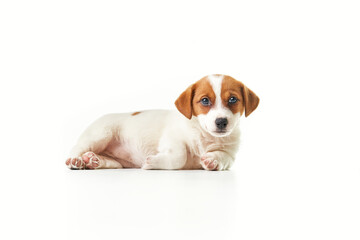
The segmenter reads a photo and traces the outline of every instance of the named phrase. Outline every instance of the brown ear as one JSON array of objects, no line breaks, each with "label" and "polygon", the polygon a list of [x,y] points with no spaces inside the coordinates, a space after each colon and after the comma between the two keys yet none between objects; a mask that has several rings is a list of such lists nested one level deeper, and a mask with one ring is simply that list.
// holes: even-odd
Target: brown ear
[{"label": "brown ear", "polygon": [[194,87],[193,86],[195,85],[191,85],[181,94],[175,102],[175,104],[177,108],[183,115],[189,119],[191,119],[192,115],[192,102],[193,96],[194,90],[193,92]]},{"label": "brown ear", "polygon": [[244,85],[242,88],[242,91],[244,99],[245,113],[245,117],[247,117],[256,109],[259,104],[260,99],[259,98],[255,93]]}]

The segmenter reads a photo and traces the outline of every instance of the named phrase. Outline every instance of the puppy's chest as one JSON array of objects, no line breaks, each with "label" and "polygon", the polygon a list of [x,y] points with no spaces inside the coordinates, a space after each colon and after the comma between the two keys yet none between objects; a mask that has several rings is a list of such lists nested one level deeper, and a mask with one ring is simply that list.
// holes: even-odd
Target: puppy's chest
[{"label": "puppy's chest", "polygon": [[222,139],[209,137],[199,137],[199,138],[195,140],[192,144],[194,146],[190,147],[192,149],[193,155],[200,157],[206,153],[208,152],[219,151],[225,150],[228,146],[228,143]]}]

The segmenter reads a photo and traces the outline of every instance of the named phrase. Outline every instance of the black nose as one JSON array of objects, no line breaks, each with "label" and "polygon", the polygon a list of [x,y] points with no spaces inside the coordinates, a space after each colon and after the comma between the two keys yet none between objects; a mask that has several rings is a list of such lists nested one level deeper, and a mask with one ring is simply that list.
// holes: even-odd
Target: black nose
[{"label": "black nose", "polygon": [[215,123],[218,129],[222,129],[226,128],[226,127],[228,123],[228,122],[227,118],[217,118],[215,121]]}]

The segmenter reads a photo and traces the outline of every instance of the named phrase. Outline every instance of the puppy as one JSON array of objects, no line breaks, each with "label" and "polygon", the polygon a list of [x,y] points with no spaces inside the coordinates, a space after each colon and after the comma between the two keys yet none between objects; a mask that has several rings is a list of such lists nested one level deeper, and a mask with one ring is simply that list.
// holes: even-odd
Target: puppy
[{"label": "puppy", "polygon": [[249,116],[257,107],[260,101],[257,95],[242,83],[229,76],[223,75],[210,75],[201,79],[187,88],[178,98],[175,102],[178,111],[154,110],[130,113],[111,114],[103,116],[86,129],[79,139],[77,145],[71,150],[71,155],[66,161],[66,165],[72,169],[104,169],[127,168],[158,169],[190,169],[223,170],[230,168],[234,161],[239,146],[239,119],[245,112],[245,117]]}]

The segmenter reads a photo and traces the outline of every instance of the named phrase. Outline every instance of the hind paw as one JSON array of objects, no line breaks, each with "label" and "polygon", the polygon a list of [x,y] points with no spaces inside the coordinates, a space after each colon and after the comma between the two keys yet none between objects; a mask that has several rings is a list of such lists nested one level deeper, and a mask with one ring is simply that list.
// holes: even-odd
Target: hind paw
[{"label": "hind paw", "polygon": [[83,169],[85,168],[85,164],[82,158],[80,157],[77,157],[73,158],[68,158],[66,161],[66,165],[71,169]]},{"label": "hind paw", "polygon": [[100,160],[96,154],[92,152],[87,152],[82,155],[82,158],[85,164],[86,168],[93,169],[95,169],[99,167],[100,165]]},{"label": "hind paw", "polygon": [[99,168],[100,164],[100,160],[95,153],[91,152],[86,152],[80,157],[76,157],[68,158],[65,163],[71,169],[94,169]]}]

